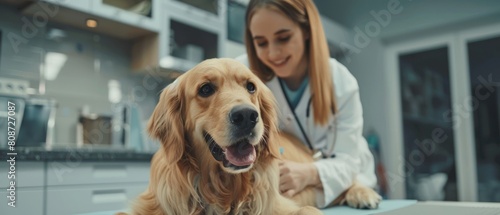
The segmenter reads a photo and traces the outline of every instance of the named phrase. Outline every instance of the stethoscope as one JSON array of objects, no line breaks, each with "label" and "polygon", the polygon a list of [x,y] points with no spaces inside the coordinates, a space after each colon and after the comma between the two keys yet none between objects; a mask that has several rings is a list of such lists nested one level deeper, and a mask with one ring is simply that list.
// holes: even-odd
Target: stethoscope
[{"label": "stethoscope", "polygon": [[[326,138],[327,138],[326,150],[314,150],[306,134],[303,130],[300,121],[299,122],[296,116],[296,119],[300,127],[311,150],[314,152],[313,157],[316,160],[329,158],[333,158],[336,156],[333,152],[335,144],[336,144],[337,136],[337,127],[336,129],[337,121],[337,116],[334,114],[332,109],[333,125],[329,124],[327,128]],[[311,114],[310,107],[312,106],[312,102],[313,94],[309,99],[306,111],[306,121],[308,124],[307,129],[307,133],[311,135],[311,133],[310,129],[314,127],[313,122],[314,124],[313,120],[310,120],[309,118]],[[333,144],[328,144],[328,143],[332,143]],[[312,135],[315,136],[317,135]]]},{"label": "stethoscope", "polygon": [[[295,112],[291,107],[292,107],[291,103],[285,94],[284,97],[288,104],[289,109],[292,113],[303,135],[308,147],[313,153],[313,158],[316,160],[328,158],[333,158],[336,156],[333,152],[337,137],[337,127],[336,129],[337,122],[337,118],[334,113],[332,109],[332,114],[334,118],[333,125],[328,125],[326,137],[327,139],[326,150],[316,150],[311,143],[309,138],[307,134],[311,134],[311,130],[314,126],[313,124],[313,120],[310,120],[312,101],[314,94],[311,94],[310,99],[309,97],[308,104],[306,110],[306,121],[308,124],[307,128],[307,133],[305,131]],[[278,80],[283,93],[284,93],[284,87],[282,82]],[[327,143],[332,143],[331,145]]]}]

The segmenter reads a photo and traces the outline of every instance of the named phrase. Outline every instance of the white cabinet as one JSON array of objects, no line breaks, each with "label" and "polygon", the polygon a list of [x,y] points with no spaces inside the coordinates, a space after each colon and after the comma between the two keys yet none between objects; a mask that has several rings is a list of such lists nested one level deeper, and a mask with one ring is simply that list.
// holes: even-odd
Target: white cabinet
[{"label": "white cabinet", "polygon": [[70,8],[77,11],[88,12],[90,12],[92,8],[92,1],[95,1],[93,0],[80,0],[76,1],[72,0],[43,0],[46,2],[60,6]]},{"label": "white cabinet", "polygon": [[224,46],[226,39],[226,0],[213,0],[209,1],[191,0],[172,0],[162,2],[165,13],[161,20],[163,20],[159,39],[160,48],[159,53],[160,67],[180,72],[184,72],[191,68],[204,59],[214,58],[224,56]]},{"label": "white cabinet", "polygon": [[456,172],[457,172],[456,141],[454,137],[453,122],[446,116],[453,107],[452,98],[453,92],[451,87],[454,73],[452,65],[455,51],[450,37],[443,37],[433,37],[428,40],[418,41],[414,44],[407,43],[403,46],[395,46],[393,58],[397,73],[393,75],[399,78],[399,90],[398,103],[401,119],[401,138],[403,157],[406,158],[405,167],[409,170],[405,173],[406,185],[406,198],[422,200],[443,200],[454,201],[458,200]]},{"label": "white cabinet", "polygon": [[[19,215],[31,214],[38,215],[62,215],[127,209],[132,201],[141,193],[145,191],[149,182],[150,162],[92,162],[42,161],[34,162],[16,162],[15,167],[16,183],[15,194],[16,208],[7,205],[9,196],[7,189],[9,180],[1,180],[0,187],[0,193],[2,197],[0,203],[0,214]],[[9,162],[0,162],[0,175],[6,178],[9,170]]]},{"label": "white cabinet", "polygon": [[388,143],[388,154],[396,155],[387,158],[389,180],[394,180],[391,198],[409,198],[421,200],[478,201],[499,202],[500,181],[497,177],[499,166],[497,161],[500,157],[498,127],[500,120],[499,108],[500,104],[499,87],[494,78],[498,71],[498,51],[500,47],[500,23],[487,25],[424,36],[409,38],[389,44],[387,52],[387,63],[390,72],[386,97],[392,98],[387,111],[391,117],[388,121],[388,127],[391,132]]},{"label": "white cabinet", "polygon": [[131,201],[135,200],[139,194],[145,191],[147,187],[147,183],[128,183],[122,184],[119,183],[110,185],[109,184],[69,186],[56,186],[47,188],[47,214],[54,215],[61,215],[87,213],[101,211],[121,210],[129,208]]},{"label": "white cabinet", "polygon": [[[15,176],[16,187],[40,187],[44,186],[44,172],[45,174],[44,166],[44,162],[24,162],[16,161],[14,166]],[[2,161],[0,164],[0,175],[2,178],[0,185],[1,189],[7,188],[9,179],[7,179],[8,172],[10,171],[10,167],[9,162]]]},{"label": "white cabinet", "polygon": [[61,162],[54,161],[47,163],[47,214],[54,215],[59,215],[72,214],[125,209],[129,206],[130,202],[146,189],[149,181],[149,170],[150,164],[145,162],[84,162],[68,164]]},{"label": "white cabinet", "polygon": [[8,201],[11,201],[5,196],[8,196],[7,190],[3,189],[0,190],[0,196],[3,198],[0,198],[0,208],[1,214],[10,215],[44,215],[44,194],[43,187],[34,188],[30,188],[18,187],[16,191],[16,201],[15,208],[7,205]]},{"label": "white cabinet", "polygon": [[199,23],[205,26],[209,26],[216,27],[219,25],[225,25],[226,7],[226,0],[166,0],[168,1],[163,1],[165,10],[169,14],[174,16],[187,18],[189,20],[193,23]]},{"label": "white cabinet", "polygon": [[[0,174],[2,178],[0,186],[0,194],[2,197],[0,201],[0,210],[2,214],[17,215],[31,214],[38,215],[43,215],[44,193],[43,185],[44,186],[45,173],[44,162],[21,162],[17,161],[13,167],[16,169],[11,169],[9,162],[0,162]],[[16,184],[14,192],[12,193],[8,190],[9,184],[11,180],[7,178],[8,172],[12,170],[16,172],[11,174],[16,176],[14,180]],[[10,198],[15,201],[15,208],[7,205],[11,202]]]},{"label": "white cabinet", "polygon": [[118,21],[122,23],[140,28],[149,30],[155,32],[159,31],[159,19],[161,11],[160,10],[158,0],[130,1],[104,0],[89,0],[93,2],[91,3],[92,13],[98,16],[108,19]]},{"label": "white cabinet", "polygon": [[457,77],[456,95],[457,107],[454,111],[455,119],[454,123],[460,131],[457,137],[461,140],[460,163],[467,167],[456,174],[466,182],[462,185],[470,190],[463,190],[463,200],[485,202],[500,202],[500,126],[500,74],[499,70],[500,46],[500,21],[495,24],[477,27],[458,32],[458,45],[464,50],[456,61],[459,69]]},{"label": "white cabinet", "polygon": [[121,183],[142,182],[147,183],[149,180],[149,163],[123,162],[84,162],[68,165],[56,161],[48,162],[47,169],[47,186],[71,185],[94,184]]},{"label": "white cabinet", "polygon": [[43,0],[46,2],[59,6],[90,15],[89,17],[96,16],[132,26],[136,28],[148,30],[155,32],[159,30],[158,18],[160,13],[158,0],[130,1],[104,0],[80,0],[76,1],[72,0]]},{"label": "white cabinet", "polygon": [[[161,15],[161,11],[159,0],[148,0],[138,1],[141,3],[147,2],[148,6],[135,7],[134,1],[100,0],[81,0],[77,1],[71,0],[45,0],[41,1],[26,1],[26,5],[21,10],[24,15],[36,17],[41,17],[44,19],[39,23],[57,23],[64,26],[69,26],[96,33],[110,36],[124,40],[129,40],[133,43],[137,39],[147,35],[157,34],[160,30],[159,22]],[[97,25],[91,28],[87,26],[87,20],[92,19],[97,21]],[[148,13],[143,16],[142,13]],[[131,5],[126,3],[131,2]]]},{"label": "white cabinet", "polygon": [[132,68],[134,71],[147,72],[153,69],[159,68],[162,72],[169,72],[182,73],[190,69],[203,60],[213,58],[224,56],[224,46],[226,39],[226,0],[212,0],[208,1],[196,0],[168,0],[161,3],[160,27],[160,31],[158,35],[145,36],[135,42],[132,53]]},{"label": "white cabinet", "polygon": [[[50,18],[50,22],[55,22],[130,41],[132,45],[131,54],[131,67],[133,71],[145,72],[158,68],[162,71],[174,71],[182,73],[188,70],[204,59],[214,58],[224,56],[227,31],[226,27],[227,13],[227,0],[149,0],[135,1],[113,0],[83,0],[79,1],[65,0],[46,0],[44,1],[61,7],[51,6],[52,10],[58,10]],[[24,9],[23,14],[34,15],[44,9],[37,1]],[[96,19],[98,23],[97,28],[89,28],[84,24],[88,18]]]}]

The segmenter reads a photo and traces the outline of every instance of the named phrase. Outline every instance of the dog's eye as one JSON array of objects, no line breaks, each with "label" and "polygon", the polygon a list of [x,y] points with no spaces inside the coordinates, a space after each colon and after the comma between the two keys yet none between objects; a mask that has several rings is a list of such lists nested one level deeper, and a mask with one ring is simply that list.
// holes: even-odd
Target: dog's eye
[{"label": "dog's eye", "polygon": [[198,94],[203,97],[208,97],[214,93],[215,91],[214,86],[212,84],[208,83],[204,84],[203,84],[199,90]]},{"label": "dog's eye", "polygon": [[250,82],[248,82],[246,86],[247,89],[249,93],[253,94],[254,93],[256,89],[254,84]]}]

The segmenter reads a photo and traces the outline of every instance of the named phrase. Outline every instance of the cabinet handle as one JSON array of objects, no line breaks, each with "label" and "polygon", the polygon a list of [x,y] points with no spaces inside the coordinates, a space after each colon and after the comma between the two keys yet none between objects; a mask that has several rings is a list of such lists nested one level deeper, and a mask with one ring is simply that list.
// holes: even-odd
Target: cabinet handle
[{"label": "cabinet handle", "polygon": [[93,178],[114,178],[121,177],[119,178],[127,177],[127,173],[126,166],[122,165],[95,165],[94,164],[92,174],[93,172]]},{"label": "cabinet handle", "polygon": [[118,202],[126,202],[127,198],[126,193],[124,189],[114,189],[112,190],[94,190],[92,193],[92,203],[97,204],[107,203]]}]

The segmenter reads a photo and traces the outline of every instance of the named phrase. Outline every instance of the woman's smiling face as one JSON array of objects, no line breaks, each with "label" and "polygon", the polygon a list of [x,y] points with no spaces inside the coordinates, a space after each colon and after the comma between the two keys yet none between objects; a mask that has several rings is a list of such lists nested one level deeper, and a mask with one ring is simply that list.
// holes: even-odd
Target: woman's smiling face
[{"label": "woman's smiling face", "polygon": [[261,8],[256,11],[251,18],[249,28],[252,35],[253,41],[258,58],[267,66],[279,77],[293,82],[301,80],[306,73],[308,62],[305,53],[305,42],[308,37],[302,30],[299,25],[283,14],[275,10],[267,8]]}]

